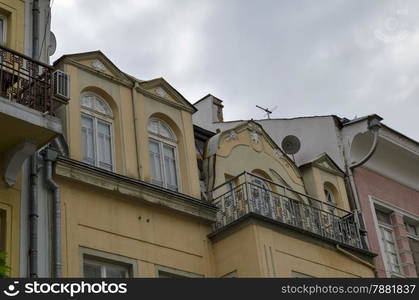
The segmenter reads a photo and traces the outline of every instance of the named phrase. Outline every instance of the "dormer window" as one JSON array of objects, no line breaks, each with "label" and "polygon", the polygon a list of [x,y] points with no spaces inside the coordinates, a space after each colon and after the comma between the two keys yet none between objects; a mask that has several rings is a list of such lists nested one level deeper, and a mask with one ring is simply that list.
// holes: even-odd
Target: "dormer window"
[{"label": "dormer window", "polygon": [[179,191],[177,148],[177,139],[171,128],[162,120],[153,118],[148,122],[149,142],[150,163],[152,179],[152,183],[174,191]]},{"label": "dormer window", "polygon": [[102,168],[110,171],[114,171],[113,120],[113,116],[112,111],[106,101],[96,94],[88,92],[90,93],[83,93],[81,97],[81,128],[83,161],[88,164]]}]

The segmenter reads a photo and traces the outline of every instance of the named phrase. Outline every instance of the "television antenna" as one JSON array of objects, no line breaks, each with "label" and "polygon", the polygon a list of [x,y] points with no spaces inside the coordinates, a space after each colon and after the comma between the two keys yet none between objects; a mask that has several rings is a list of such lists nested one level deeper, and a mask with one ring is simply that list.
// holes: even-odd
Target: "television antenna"
[{"label": "television antenna", "polygon": [[272,114],[274,110],[275,111],[276,110],[278,106],[273,107],[272,109],[264,108],[260,106],[256,105],[256,107],[266,112],[266,114],[265,114],[269,120],[270,118],[270,114]]}]

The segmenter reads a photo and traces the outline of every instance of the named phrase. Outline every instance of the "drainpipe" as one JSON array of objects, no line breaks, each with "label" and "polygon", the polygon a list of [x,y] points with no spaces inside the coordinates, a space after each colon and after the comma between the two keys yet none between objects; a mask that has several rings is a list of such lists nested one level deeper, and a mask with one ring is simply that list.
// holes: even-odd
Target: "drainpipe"
[{"label": "drainpipe", "polygon": [[[378,119],[374,118],[374,119],[369,120],[368,129],[373,133],[374,137],[373,143],[369,151],[362,159],[357,162],[354,162],[350,164],[347,161],[347,171],[351,193],[353,197],[355,203],[356,209],[359,213],[361,211],[361,207],[358,194],[355,183],[353,173],[353,169],[361,166],[367,162],[372,156],[375,152],[377,148],[379,135],[379,131],[381,124]],[[364,238],[363,241],[367,246],[367,244],[365,227],[364,223],[363,216],[359,219],[362,220],[362,228],[363,228],[361,233]]]},{"label": "drainpipe", "polygon": [[37,153],[36,153],[30,157],[30,169],[29,180],[30,184],[29,201],[29,210],[30,208],[29,217],[29,278],[38,278],[38,216],[39,218],[38,211],[37,186],[38,178],[38,162]]},{"label": "drainpipe", "polygon": [[[29,202],[29,210],[30,208],[29,217],[29,275],[32,279],[38,277],[38,205],[37,192],[38,170],[38,162],[37,151],[30,157],[29,184],[30,182]],[[32,25],[33,29],[32,34],[32,56],[35,60],[39,45],[39,0],[34,0],[32,10]]]},{"label": "drainpipe", "polygon": [[44,158],[46,166],[46,170],[45,175],[46,184],[53,194],[53,232],[52,237],[53,259],[53,269],[52,273],[54,278],[61,278],[61,270],[62,266],[61,261],[61,203],[59,186],[55,183],[52,177],[53,162],[55,162],[59,153],[53,150],[48,148],[44,153]]},{"label": "drainpipe", "polygon": [[32,44],[33,42],[32,49],[32,58],[37,60],[39,48],[39,16],[40,12],[39,5],[39,0],[33,0],[32,15]]},{"label": "drainpipe", "polygon": [[139,150],[139,144],[140,136],[139,134],[140,130],[140,126],[138,112],[139,108],[138,107],[138,102],[135,96],[137,92],[136,89],[138,86],[138,82],[134,80],[134,84],[132,88],[132,102],[134,121],[134,125],[135,143],[136,149],[137,163],[137,167],[138,175],[140,180],[143,180],[141,172],[141,168],[140,164],[141,160]]}]

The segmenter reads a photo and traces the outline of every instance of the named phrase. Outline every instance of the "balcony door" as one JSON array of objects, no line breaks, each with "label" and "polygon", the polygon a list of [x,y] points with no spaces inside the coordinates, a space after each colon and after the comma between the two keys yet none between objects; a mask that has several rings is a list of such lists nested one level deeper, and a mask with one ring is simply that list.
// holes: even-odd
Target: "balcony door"
[{"label": "balcony door", "polygon": [[250,187],[251,196],[252,196],[254,210],[255,212],[265,216],[270,216],[271,198],[271,193],[269,188],[265,181],[260,178],[252,177]]}]

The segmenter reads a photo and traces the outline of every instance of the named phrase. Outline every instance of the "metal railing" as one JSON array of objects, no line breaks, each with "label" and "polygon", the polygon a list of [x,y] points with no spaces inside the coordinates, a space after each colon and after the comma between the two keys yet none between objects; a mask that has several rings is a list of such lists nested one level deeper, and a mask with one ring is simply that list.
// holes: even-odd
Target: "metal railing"
[{"label": "metal railing", "polygon": [[357,213],[350,212],[296,191],[284,186],[247,172],[243,173],[215,188],[209,193],[213,204],[219,208],[215,225],[216,230],[221,228],[250,213],[254,213],[305,231],[354,247],[363,249],[363,246],[360,234],[360,227]]},{"label": "metal railing", "polygon": [[28,107],[44,113],[53,114],[52,87],[52,77],[53,69],[51,66],[35,60],[21,53],[0,45],[0,96],[14,102],[19,103]]}]

